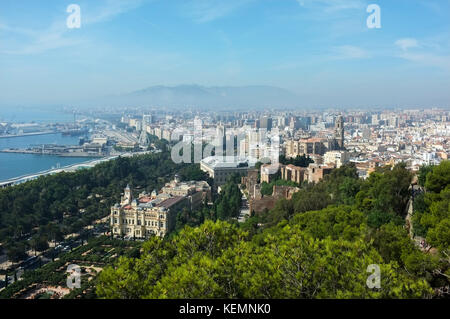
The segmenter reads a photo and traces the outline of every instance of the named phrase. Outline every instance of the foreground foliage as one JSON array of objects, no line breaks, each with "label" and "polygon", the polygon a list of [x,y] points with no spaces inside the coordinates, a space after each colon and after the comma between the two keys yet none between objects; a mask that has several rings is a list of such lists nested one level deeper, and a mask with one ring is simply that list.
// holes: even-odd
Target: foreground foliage
[{"label": "foreground foliage", "polygon": [[[306,185],[290,200],[280,200],[273,210],[254,217],[240,226],[230,222],[206,220],[201,226],[193,228],[188,226],[167,240],[153,238],[144,244],[144,249],[140,258],[120,258],[116,264],[107,268],[99,275],[96,292],[100,298],[429,298],[435,296],[439,288],[450,284],[446,273],[450,270],[444,255],[448,248],[445,219],[429,237],[440,250],[440,254],[432,254],[421,251],[410,238],[405,226],[404,219],[410,195],[409,187],[412,177],[403,164],[392,168],[384,168],[374,172],[367,181],[359,180],[354,167],[343,167],[335,171],[318,184]],[[448,206],[439,202],[447,198],[448,180],[443,178],[426,177],[431,190],[429,207],[441,207],[448,215]],[[369,289],[366,283],[369,275],[367,267],[373,264],[379,265],[381,272],[381,288]],[[445,162],[438,171],[440,176],[445,175],[448,169]]]},{"label": "foreground foliage", "polygon": [[[341,238],[335,239],[330,237],[314,236],[299,224],[280,225],[275,229],[271,229],[250,241],[247,233],[228,223],[208,221],[198,228],[186,228],[170,242],[154,238],[145,244],[142,257],[137,259],[122,257],[115,267],[109,267],[98,276],[97,295],[104,298],[403,298],[407,297],[420,298],[431,296],[431,288],[425,280],[415,278],[402,271],[396,261],[385,262],[375,248],[358,236],[352,241]],[[368,274],[366,270],[369,264],[379,264],[382,272],[381,289],[370,290],[366,285]],[[312,227],[315,222],[313,217],[306,227]],[[334,227],[329,222],[327,227]]]}]

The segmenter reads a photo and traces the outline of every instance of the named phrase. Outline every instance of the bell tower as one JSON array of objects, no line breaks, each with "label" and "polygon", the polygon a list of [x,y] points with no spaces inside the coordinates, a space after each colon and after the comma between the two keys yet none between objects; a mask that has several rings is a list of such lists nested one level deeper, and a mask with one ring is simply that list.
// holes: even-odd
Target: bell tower
[{"label": "bell tower", "polygon": [[124,196],[122,198],[121,204],[124,205],[128,205],[130,204],[132,200],[132,196],[130,187],[131,186],[127,185],[124,191]]},{"label": "bell tower", "polygon": [[339,115],[336,120],[335,125],[335,137],[337,141],[338,145],[340,149],[344,149],[345,148],[344,143],[344,120],[342,115]]}]

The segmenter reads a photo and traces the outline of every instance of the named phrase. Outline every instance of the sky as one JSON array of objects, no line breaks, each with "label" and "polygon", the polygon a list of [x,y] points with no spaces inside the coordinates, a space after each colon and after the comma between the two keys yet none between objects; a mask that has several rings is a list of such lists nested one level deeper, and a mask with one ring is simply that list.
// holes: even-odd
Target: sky
[{"label": "sky", "polygon": [[[450,0],[135,0],[1,0],[0,5],[0,105],[9,106],[21,104],[70,103],[79,100],[134,91],[155,85],[195,84],[209,86],[269,85],[289,89],[300,97],[302,105],[369,107],[375,106],[422,107],[450,107]],[[368,4],[377,4],[381,11],[381,28],[367,28]],[[76,3],[81,9],[81,28],[67,28],[68,7]]]}]

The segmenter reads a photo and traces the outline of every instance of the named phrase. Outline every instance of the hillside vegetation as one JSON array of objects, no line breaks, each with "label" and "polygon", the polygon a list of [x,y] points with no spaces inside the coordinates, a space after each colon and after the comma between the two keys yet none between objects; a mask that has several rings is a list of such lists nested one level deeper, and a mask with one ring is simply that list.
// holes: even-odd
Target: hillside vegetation
[{"label": "hillside vegetation", "polygon": [[[428,171],[425,177],[427,189],[420,222],[426,225],[427,238],[437,249],[433,254],[421,251],[410,238],[405,224],[412,174],[402,165],[380,168],[365,181],[358,179],[355,167],[346,166],[336,170],[319,183],[305,186],[290,200],[280,200],[274,209],[263,214],[250,218],[246,223],[239,225],[234,221],[208,220],[198,227],[187,226],[177,234],[165,240],[154,238],[145,243],[140,258],[121,257],[117,262],[100,273],[97,286],[97,295],[101,298],[427,298],[442,296],[445,287],[450,286],[449,231],[449,162],[445,162]],[[381,288],[369,288],[366,282],[371,273],[367,271],[368,265],[378,265],[381,271]],[[421,222],[428,218],[433,222]]]}]

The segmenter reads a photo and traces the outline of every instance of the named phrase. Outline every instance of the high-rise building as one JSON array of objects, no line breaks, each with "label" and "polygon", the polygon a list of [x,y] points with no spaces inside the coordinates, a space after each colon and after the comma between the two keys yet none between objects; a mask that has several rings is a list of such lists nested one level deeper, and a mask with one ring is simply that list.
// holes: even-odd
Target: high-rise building
[{"label": "high-rise building", "polygon": [[311,117],[307,117],[301,116],[303,117],[299,117],[298,119],[299,125],[298,123],[300,129],[307,131],[305,130],[309,130],[311,123]]},{"label": "high-rise building", "polygon": [[153,123],[153,119],[152,115],[143,115],[142,121],[143,127],[144,128],[146,128],[146,126],[151,124]]},{"label": "high-rise building", "polygon": [[365,141],[369,141],[371,138],[371,132],[370,128],[366,126],[366,127],[363,128],[362,132],[362,136]]},{"label": "high-rise building", "polygon": [[394,116],[393,116],[391,117],[390,117],[388,121],[389,125],[389,126],[394,127],[398,127],[399,123],[399,121],[398,117]]},{"label": "high-rise building", "polygon": [[225,125],[224,125],[220,123],[220,124],[217,125],[215,139],[213,143],[215,147],[215,149],[216,155],[221,156],[225,154],[227,150],[226,148],[227,146],[227,138],[226,129]]},{"label": "high-rise building", "polygon": [[267,131],[271,131],[272,127],[272,118],[265,116],[263,116],[260,120],[260,128],[262,129],[266,129]]},{"label": "high-rise building", "polygon": [[291,117],[290,119],[289,126],[291,130],[296,130],[300,128],[300,124],[297,117]]},{"label": "high-rise building", "polygon": [[139,132],[142,131],[143,126],[142,125],[142,121],[136,119],[134,122],[134,125],[133,126],[137,129],[135,130]]},{"label": "high-rise building", "polygon": [[380,118],[378,114],[373,114],[371,120],[371,124],[374,125],[379,125]]},{"label": "high-rise building", "polygon": [[219,140],[221,138],[224,139],[226,135],[226,130],[225,126],[224,126],[221,124],[219,124],[216,129],[216,135]]}]

